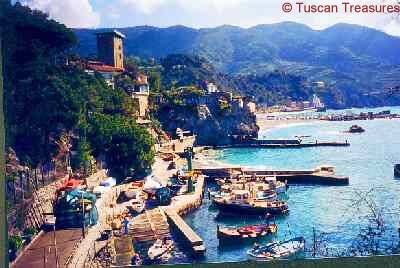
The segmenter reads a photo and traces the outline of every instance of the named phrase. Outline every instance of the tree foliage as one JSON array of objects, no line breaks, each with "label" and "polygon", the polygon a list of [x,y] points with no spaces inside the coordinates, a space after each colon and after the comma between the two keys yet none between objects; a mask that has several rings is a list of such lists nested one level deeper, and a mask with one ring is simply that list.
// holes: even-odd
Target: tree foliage
[{"label": "tree foliage", "polygon": [[[80,68],[65,64],[71,49],[76,43],[75,35],[63,25],[49,19],[47,15],[38,11],[34,11],[17,3],[13,5],[0,1],[0,24],[8,27],[2,27],[6,54],[4,59],[5,69],[5,108],[7,133],[6,138],[7,146],[14,148],[22,163],[35,167],[59,158],[65,159],[71,150],[77,152],[77,167],[88,161],[92,153],[99,152],[106,153],[112,169],[115,164],[115,169],[147,167],[152,161],[151,139],[146,135],[147,131],[136,126],[132,117],[137,109],[132,99],[123,88],[118,87],[113,89],[107,85],[100,74],[90,75]],[[96,139],[85,140],[87,132],[98,127],[98,121],[88,120],[94,113],[99,118],[108,118],[110,125],[104,128],[109,127],[111,132],[99,132],[103,137],[98,137],[99,140],[107,140],[106,147],[102,148],[96,143]],[[113,141],[118,138],[123,141],[116,143],[125,146],[122,168],[115,157],[107,155],[108,151],[119,158],[118,147],[114,148]],[[73,144],[75,148],[68,148],[68,152],[60,152],[60,146],[66,133],[79,142],[68,141],[68,145]],[[149,150],[149,156],[142,150]],[[135,68],[133,63],[131,69]],[[132,159],[132,163],[127,158]]]},{"label": "tree foliage", "polygon": [[146,129],[137,125],[133,119],[121,116],[116,116],[100,114],[95,114],[90,117],[90,127],[88,137],[93,147],[93,151],[95,155],[105,154],[106,158],[106,163],[111,166],[111,171],[117,178],[122,179],[126,177],[132,171],[136,174],[141,174],[151,167],[154,161],[154,141],[152,137]]}]

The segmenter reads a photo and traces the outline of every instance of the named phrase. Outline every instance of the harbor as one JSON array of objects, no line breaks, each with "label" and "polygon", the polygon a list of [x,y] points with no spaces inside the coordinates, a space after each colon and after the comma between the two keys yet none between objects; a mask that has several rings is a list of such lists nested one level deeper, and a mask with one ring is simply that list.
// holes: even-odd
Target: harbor
[{"label": "harbor", "polygon": [[[168,152],[159,152],[153,173],[144,179],[117,185],[103,172],[85,180],[84,189],[96,195],[96,206],[99,213],[97,223],[84,229],[69,229],[77,235],[76,241],[62,242],[69,236],[63,228],[56,231],[57,251],[57,259],[62,267],[84,266],[89,263],[119,266],[133,264],[164,264],[211,261],[240,261],[259,256],[259,251],[253,249],[253,244],[271,241],[280,241],[293,245],[293,253],[297,252],[297,247],[305,248],[304,241],[310,241],[311,231],[317,229],[332,232],[336,231],[350,238],[353,224],[347,223],[346,229],[336,229],[342,224],[331,204],[347,207],[344,197],[351,195],[353,185],[360,185],[360,175],[348,166],[341,156],[358,150],[360,142],[364,137],[341,131],[345,126],[336,126],[337,132],[322,136],[328,126],[322,122],[276,129],[268,132],[268,145],[282,145],[278,148],[257,146],[216,148],[211,147],[182,149],[171,158]],[[22,263],[49,263],[50,256],[56,255],[52,231],[41,235],[15,262],[16,268]],[[294,147],[302,142],[289,137],[300,135],[307,136],[305,131],[312,131],[317,139],[347,140],[340,146],[310,146]],[[53,244],[41,250],[35,247],[44,239]],[[70,181],[58,187],[79,187],[81,183]],[[320,204],[315,207],[309,222],[305,222],[304,218],[316,203]],[[323,213],[331,222],[327,225],[316,213]],[[370,127],[364,125],[367,135],[371,135]],[[318,154],[317,158],[309,158],[310,154]],[[174,168],[170,169],[171,161],[175,163]],[[267,140],[259,140],[260,145]],[[365,166],[357,166],[361,171]],[[85,198],[91,200],[89,193]],[[300,256],[308,256],[308,252]],[[284,148],[285,144],[292,147]],[[315,197],[309,199],[310,194]]]}]

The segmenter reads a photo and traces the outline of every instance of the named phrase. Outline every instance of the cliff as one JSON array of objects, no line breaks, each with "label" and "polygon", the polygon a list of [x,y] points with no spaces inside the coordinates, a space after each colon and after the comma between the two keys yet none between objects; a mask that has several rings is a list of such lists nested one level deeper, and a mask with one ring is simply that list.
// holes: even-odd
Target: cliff
[{"label": "cliff", "polygon": [[156,115],[165,130],[174,134],[177,128],[190,131],[197,135],[197,145],[225,145],[230,144],[236,139],[241,139],[256,138],[258,134],[259,128],[256,123],[256,117],[249,107],[251,107],[251,102],[242,102],[229,97],[230,93],[216,93],[214,94],[207,94],[203,96],[197,96],[183,97],[181,94],[181,102],[179,104],[168,101],[161,104],[157,110]]}]

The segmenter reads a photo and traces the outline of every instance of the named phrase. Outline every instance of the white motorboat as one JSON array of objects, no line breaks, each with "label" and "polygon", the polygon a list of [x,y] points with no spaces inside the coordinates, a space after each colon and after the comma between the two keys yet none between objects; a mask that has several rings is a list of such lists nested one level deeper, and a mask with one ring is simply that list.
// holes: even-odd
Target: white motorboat
[{"label": "white motorboat", "polygon": [[297,237],[281,242],[277,242],[269,243],[264,246],[256,246],[252,249],[246,252],[250,258],[255,260],[264,261],[272,260],[282,258],[286,258],[293,255],[298,253],[304,251],[305,245],[305,239],[302,237]]},{"label": "white motorboat", "polygon": [[148,253],[148,258],[149,256],[150,260],[154,260],[162,258],[164,255],[172,251],[174,247],[174,245],[173,241],[169,238],[165,238],[163,239],[159,239],[149,248]]}]

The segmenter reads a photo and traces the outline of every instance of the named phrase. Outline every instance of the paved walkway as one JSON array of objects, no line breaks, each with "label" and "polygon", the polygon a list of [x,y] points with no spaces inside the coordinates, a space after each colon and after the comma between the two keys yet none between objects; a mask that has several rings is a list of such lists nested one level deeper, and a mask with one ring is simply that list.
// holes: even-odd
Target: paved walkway
[{"label": "paved walkway", "polygon": [[57,267],[57,258],[58,260],[58,267],[66,267],[65,265],[69,257],[72,253],[74,249],[81,239],[82,235],[82,230],[79,228],[73,229],[57,230],[56,232],[57,256],[56,254],[54,244],[54,232],[45,232],[35,239],[35,240],[23,253],[15,262],[12,267],[19,268],[34,268],[38,267],[42,268],[48,267],[50,268]]}]

